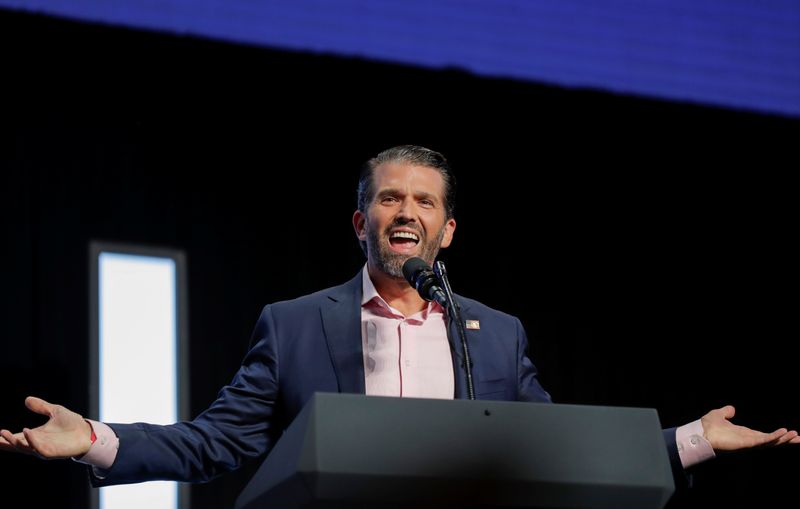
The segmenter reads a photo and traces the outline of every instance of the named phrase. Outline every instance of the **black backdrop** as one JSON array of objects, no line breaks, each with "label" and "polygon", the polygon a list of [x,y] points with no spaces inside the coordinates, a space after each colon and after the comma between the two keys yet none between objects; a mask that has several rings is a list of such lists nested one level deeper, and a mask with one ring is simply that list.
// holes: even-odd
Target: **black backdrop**
[{"label": "black backdrop", "polygon": [[[455,290],[522,318],[543,383],[558,402],[656,407],[665,426],[683,424],[724,403],[738,406],[737,422],[758,428],[799,427],[797,356],[797,206],[789,169],[795,167],[798,120],[473,76],[455,69],[432,71],[329,56],[292,53],[0,12],[0,44],[3,49],[0,154],[4,232],[0,367],[0,426],[17,430],[41,421],[23,409],[23,397],[32,394],[87,412],[88,242],[100,240],[181,248],[188,254],[191,357],[191,413],[199,414],[236,371],[262,305],[340,283],[354,274],[364,262],[350,224],[359,164],[385,147],[403,143],[422,144],[447,154],[460,181],[455,244],[444,254]],[[764,450],[723,457],[697,470],[698,487],[675,507],[752,503],[767,507],[796,507],[797,450]],[[0,454],[3,485],[43,504],[85,508],[88,498],[84,471],[76,465]],[[230,507],[256,465],[192,489],[194,508]]]}]

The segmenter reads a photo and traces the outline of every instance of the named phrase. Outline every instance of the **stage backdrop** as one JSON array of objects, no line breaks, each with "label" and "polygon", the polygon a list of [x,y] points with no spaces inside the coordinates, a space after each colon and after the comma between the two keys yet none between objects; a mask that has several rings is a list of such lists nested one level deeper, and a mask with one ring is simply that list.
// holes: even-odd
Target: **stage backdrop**
[{"label": "stage backdrop", "polygon": [[0,0],[0,5],[83,20],[213,38],[246,44],[420,66],[436,69],[458,68],[486,76],[507,77],[578,88],[588,88],[800,116],[800,3],[790,0],[755,2],[744,0],[650,0],[645,2],[576,0],[504,1],[355,0],[325,1],[169,0],[149,3],[139,0]]},{"label": "stage backdrop", "polygon": [[[544,384],[558,402],[656,407],[665,426],[682,424],[725,402],[738,406],[737,422],[763,429],[799,425],[796,359],[796,193],[792,178],[799,121],[790,118],[484,77],[457,70],[436,70],[255,47],[7,12],[0,16],[0,47],[11,49],[3,57],[3,111],[0,117],[0,202],[3,208],[3,301],[0,307],[0,426],[16,429],[40,422],[21,406],[25,395],[34,394],[88,412],[88,252],[91,239],[183,249],[188,261],[192,415],[202,412],[237,369],[262,306],[339,283],[353,276],[364,263],[351,226],[357,170],[364,160],[390,145],[413,142],[443,151],[458,175],[457,229],[453,246],[444,253],[455,291],[520,317],[531,339],[531,352]],[[733,506],[796,507],[795,479],[798,451],[766,451],[721,458],[699,471],[697,489],[680,506]],[[4,486],[35,496],[37,505],[86,508],[86,473],[76,464],[0,455]],[[192,490],[195,508],[230,507],[256,464]]]}]

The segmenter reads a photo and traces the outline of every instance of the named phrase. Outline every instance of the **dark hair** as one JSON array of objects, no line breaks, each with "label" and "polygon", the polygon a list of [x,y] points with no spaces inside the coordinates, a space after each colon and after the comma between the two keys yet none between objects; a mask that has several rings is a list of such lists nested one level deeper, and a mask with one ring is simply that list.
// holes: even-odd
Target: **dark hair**
[{"label": "dark hair", "polygon": [[444,182],[444,200],[446,219],[450,219],[454,217],[456,181],[444,156],[440,153],[424,147],[412,145],[401,145],[383,151],[368,161],[363,167],[360,174],[357,192],[357,206],[359,211],[365,212],[369,202],[373,199],[375,191],[373,184],[374,169],[385,162],[403,162],[435,169],[441,174]]}]

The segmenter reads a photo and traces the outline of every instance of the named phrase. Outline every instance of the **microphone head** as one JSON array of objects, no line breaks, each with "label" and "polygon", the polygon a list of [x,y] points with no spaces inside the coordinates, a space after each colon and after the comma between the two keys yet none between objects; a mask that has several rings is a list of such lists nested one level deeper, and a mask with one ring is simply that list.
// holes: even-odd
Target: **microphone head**
[{"label": "microphone head", "polygon": [[427,270],[428,271],[432,271],[431,267],[427,263],[426,261],[418,257],[412,257],[405,261],[402,267],[402,271],[405,278],[412,287],[417,287],[417,278],[420,272]]},{"label": "microphone head", "polygon": [[403,265],[402,270],[404,276],[411,286],[416,289],[418,293],[424,300],[431,301],[444,302],[445,298],[439,286],[439,282],[437,277],[429,265],[422,259],[418,257],[414,257],[407,260]]}]

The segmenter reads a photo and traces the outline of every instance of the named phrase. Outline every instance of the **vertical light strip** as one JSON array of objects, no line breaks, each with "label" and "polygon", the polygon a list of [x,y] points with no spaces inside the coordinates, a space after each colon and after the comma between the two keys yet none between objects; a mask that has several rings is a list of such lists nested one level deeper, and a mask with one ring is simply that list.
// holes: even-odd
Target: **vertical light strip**
[{"label": "vertical light strip", "polygon": [[[98,355],[99,417],[101,421],[114,423],[145,422],[157,424],[169,424],[178,421],[178,326],[176,262],[172,258],[101,252],[98,261],[98,330],[99,334]],[[175,482],[147,482],[149,483],[101,488],[100,493],[100,509],[178,508],[178,488]]]}]

